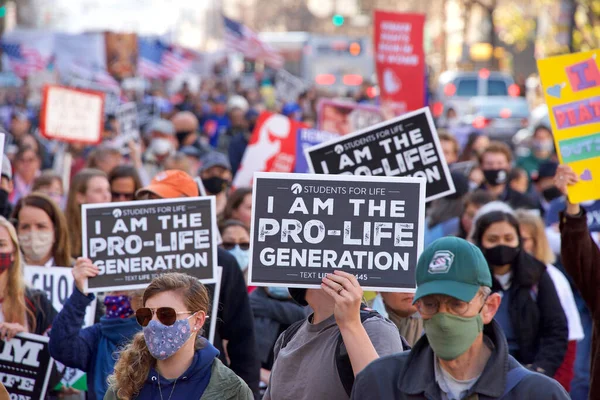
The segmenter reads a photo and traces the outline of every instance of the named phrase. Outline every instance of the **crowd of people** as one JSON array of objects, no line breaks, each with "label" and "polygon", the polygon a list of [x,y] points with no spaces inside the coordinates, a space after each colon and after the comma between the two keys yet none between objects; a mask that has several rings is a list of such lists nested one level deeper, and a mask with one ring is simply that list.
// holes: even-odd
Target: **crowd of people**
[{"label": "crowd of people", "polygon": [[[583,399],[600,397],[600,381],[589,372],[600,369],[597,342],[592,342],[593,327],[599,328],[597,291],[599,250],[597,233],[589,234],[585,209],[566,200],[567,187],[578,180],[569,168],[558,165],[550,127],[539,125],[533,134],[531,152],[517,156],[511,147],[474,131],[462,149],[452,133],[439,128],[439,137],[457,192],[428,204],[425,231],[426,247],[416,268],[417,293],[364,293],[354,275],[338,271],[323,278],[321,289],[247,286],[252,208],[252,188],[230,188],[260,112],[274,107],[260,91],[208,80],[195,94],[186,86],[169,98],[157,90],[140,100],[139,94],[123,92],[132,101],[161,99],[160,112],[143,127],[140,139],[117,146],[121,126],[113,116],[107,116],[101,145],[51,143],[38,134],[36,113],[16,101],[3,106],[7,136],[1,171],[0,196],[0,339],[7,340],[22,332],[50,335],[49,349],[54,360],[87,373],[87,399],[259,399],[413,399],[514,398]],[[201,196],[196,177],[208,195],[215,196],[220,237],[218,263],[223,269],[217,320],[216,336],[212,345],[204,337],[215,288],[176,272],[157,277],[145,290],[86,293],[85,281],[98,275],[98,268],[82,254],[82,204]],[[32,289],[22,273],[27,266],[71,267],[76,287],[59,313],[41,291]],[[312,89],[278,110],[309,125],[316,120],[317,92]],[[73,394],[73,390],[60,385],[61,370],[53,368],[48,399]],[[434,259],[445,252],[453,254],[451,273],[429,274]],[[99,300],[95,324],[83,328],[86,309],[97,296]],[[360,90],[355,101],[370,101]]]}]

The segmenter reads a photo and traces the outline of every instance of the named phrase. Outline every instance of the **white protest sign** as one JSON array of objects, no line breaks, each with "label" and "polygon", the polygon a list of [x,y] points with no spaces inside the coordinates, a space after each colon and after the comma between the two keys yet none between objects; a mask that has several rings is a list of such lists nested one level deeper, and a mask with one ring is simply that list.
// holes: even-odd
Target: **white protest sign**
[{"label": "white protest sign", "polygon": [[96,144],[101,141],[103,129],[103,117],[104,97],[103,93],[51,85],[45,87],[41,111],[40,128],[42,135],[48,139],[83,143]]},{"label": "white protest sign", "polygon": [[[26,266],[24,269],[24,276],[25,280],[30,287],[43,291],[51,302],[55,310],[60,312],[67,300],[76,289],[74,279],[72,273],[72,268],[63,267]],[[94,324],[95,312],[98,299],[94,299],[90,305],[86,309],[86,313],[84,321],[84,327],[91,326]]]},{"label": "white protest sign", "polygon": [[297,102],[299,97],[306,89],[306,85],[302,80],[283,69],[279,69],[277,72],[275,86],[277,99],[283,103],[292,102]]},{"label": "white protest sign", "polygon": [[215,289],[212,301],[212,309],[210,317],[210,325],[208,339],[211,344],[214,344],[214,339],[216,331],[216,327],[218,311],[218,307],[220,298],[220,294],[222,282],[222,277],[223,267],[217,267],[216,276]]}]

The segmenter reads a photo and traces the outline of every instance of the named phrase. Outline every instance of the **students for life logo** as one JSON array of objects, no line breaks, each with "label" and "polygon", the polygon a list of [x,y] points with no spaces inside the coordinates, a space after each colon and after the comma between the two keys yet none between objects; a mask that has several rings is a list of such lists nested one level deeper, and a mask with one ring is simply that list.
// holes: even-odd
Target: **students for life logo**
[{"label": "students for life logo", "polygon": [[112,212],[113,217],[118,219],[119,218],[122,216],[122,211],[119,209],[114,209]]},{"label": "students for life logo", "polygon": [[428,272],[434,274],[447,273],[452,265],[454,259],[454,255],[452,252],[443,250],[435,252],[429,265]]},{"label": "students for life logo", "polygon": [[294,184],[293,184],[291,188],[292,193],[297,195],[301,193],[302,191],[302,186],[298,183]]}]

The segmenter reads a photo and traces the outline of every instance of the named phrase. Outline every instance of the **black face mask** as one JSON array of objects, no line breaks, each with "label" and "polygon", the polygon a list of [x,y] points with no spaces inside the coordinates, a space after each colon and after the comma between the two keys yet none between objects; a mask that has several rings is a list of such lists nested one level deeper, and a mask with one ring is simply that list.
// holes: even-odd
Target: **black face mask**
[{"label": "black face mask", "polygon": [[551,202],[553,200],[562,196],[563,195],[562,193],[557,187],[553,186],[542,191],[542,195],[547,202]]},{"label": "black face mask", "polygon": [[496,186],[501,185],[506,183],[508,175],[508,171],[504,169],[497,169],[493,170],[482,170],[487,184],[491,186]]},{"label": "black face mask", "polygon": [[227,188],[229,182],[225,179],[218,177],[212,177],[207,179],[202,179],[202,182],[207,192],[211,194],[216,195],[220,193]]},{"label": "black face mask", "polygon": [[499,245],[491,248],[483,248],[483,253],[486,259],[490,265],[495,266],[503,266],[508,264],[512,264],[518,255],[520,251],[520,247],[511,247],[503,245]]},{"label": "black face mask", "polygon": [[181,146],[185,140],[192,132],[193,131],[179,131],[175,133],[179,144]]}]

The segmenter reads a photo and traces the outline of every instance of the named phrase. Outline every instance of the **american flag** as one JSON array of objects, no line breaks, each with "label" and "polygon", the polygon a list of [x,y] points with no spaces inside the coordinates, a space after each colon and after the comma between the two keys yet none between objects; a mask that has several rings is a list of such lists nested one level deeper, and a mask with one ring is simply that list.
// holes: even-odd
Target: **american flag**
[{"label": "american flag", "polygon": [[96,68],[73,62],[70,66],[70,70],[71,74],[79,78],[87,80],[97,84],[101,87],[112,90],[120,90],[120,86],[117,80],[104,69],[102,68]]},{"label": "american flag", "polygon": [[138,43],[138,50],[139,54],[138,63],[138,74],[143,77],[150,79],[154,79],[161,78],[168,79],[187,70],[191,65],[193,61],[193,55],[179,47],[169,46],[156,39],[151,39],[139,38]]},{"label": "american flag", "polygon": [[32,73],[39,71],[44,70],[48,61],[41,55],[39,51],[34,48],[17,43],[11,42],[2,42],[2,52],[7,56],[14,73],[21,78],[26,77]]},{"label": "american flag", "polygon": [[241,52],[247,59],[261,59],[268,65],[273,68],[278,69],[283,66],[284,60],[277,50],[260,40],[256,33],[244,25],[226,17],[223,17],[225,28],[225,43],[228,48]]}]

